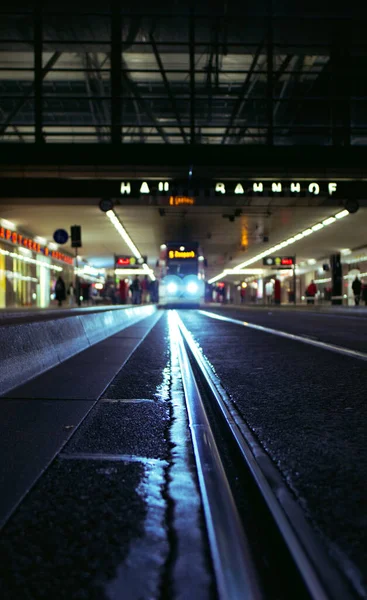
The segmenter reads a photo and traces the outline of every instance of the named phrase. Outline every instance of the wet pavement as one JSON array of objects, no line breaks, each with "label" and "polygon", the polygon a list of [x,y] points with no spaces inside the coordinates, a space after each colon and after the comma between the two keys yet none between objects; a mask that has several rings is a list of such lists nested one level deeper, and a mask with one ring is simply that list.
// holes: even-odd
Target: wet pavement
[{"label": "wet pavement", "polygon": [[[167,313],[163,311],[145,326],[143,322],[104,347],[116,361],[124,365],[107,387],[94,383],[109,361],[102,358],[99,343],[85,365],[83,376],[92,382],[86,386],[88,409],[71,430],[62,434],[53,424],[49,430],[55,437],[53,462],[38,466],[40,476],[3,529],[0,544],[0,597],[9,600],[55,598],[91,599],[216,598],[216,594],[177,357],[170,344]],[[367,557],[363,536],[366,527],[363,488],[367,472],[364,426],[366,414],[365,394],[367,379],[365,362],[266,333],[211,319],[195,310],[179,310],[179,314],[209,360],[234,403],[283,476],[333,560],[351,581],[357,597],[367,597],[362,577]],[[348,319],[288,312],[276,315],[261,311],[225,310],[229,316],[365,351],[362,338],[367,325]],[[34,398],[38,390],[44,398],[53,385],[49,374],[44,382],[39,378],[27,389],[34,404],[33,425],[22,429],[30,452],[48,432],[47,414],[42,403],[60,408],[62,391],[69,388],[61,382],[67,371],[60,365],[60,386],[47,401]],[[15,403],[24,402],[24,389],[1,401],[16,412]],[[79,381],[77,402],[82,402],[83,380]],[[129,357],[131,336],[137,350]],[[11,431],[5,441],[11,444]]]},{"label": "wet pavement", "polygon": [[[361,597],[366,597],[366,583],[363,579],[367,557],[365,538],[366,527],[365,512],[365,484],[367,473],[367,458],[365,450],[365,439],[367,372],[365,362],[269,334],[213,319],[193,311],[180,311],[180,316],[199,344],[241,414],[284,477],[333,559],[346,574]],[[271,319],[271,327],[300,334],[319,335],[322,328],[324,339],[343,344],[345,323],[340,330],[334,320],[317,318],[318,329],[315,333],[313,316],[306,322],[298,315],[282,314]],[[244,317],[249,321],[269,326],[271,315],[263,315],[254,310],[245,315],[242,311],[226,310],[225,314],[233,318]],[[360,327],[354,326],[355,336],[349,331],[346,343],[348,347],[360,347]]]},{"label": "wet pavement", "polygon": [[182,387],[177,360],[170,350],[167,323],[165,315],[150,332],[71,438],[4,527],[0,541],[1,571],[0,597],[7,600],[28,598],[123,599],[178,598],[198,597],[204,600],[216,597],[189,433]]}]

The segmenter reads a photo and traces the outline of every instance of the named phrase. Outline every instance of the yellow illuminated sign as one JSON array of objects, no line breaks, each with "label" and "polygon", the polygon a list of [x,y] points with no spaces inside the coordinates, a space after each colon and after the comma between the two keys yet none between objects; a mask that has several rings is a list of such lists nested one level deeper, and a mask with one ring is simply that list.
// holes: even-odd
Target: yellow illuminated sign
[{"label": "yellow illuminated sign", "polygon": [[195,203],[195,199],[191,197],[181,196],[170,196],[169,200],[169,204],[172,206],[187,205],[194,205]]},{"label": "yellow illuminated sign", "polygon": [[189,251],[169,250],[168,254],[168,258],[171,259],[192,259],[196,257],[196,255],[194,251],[193,250]]}]

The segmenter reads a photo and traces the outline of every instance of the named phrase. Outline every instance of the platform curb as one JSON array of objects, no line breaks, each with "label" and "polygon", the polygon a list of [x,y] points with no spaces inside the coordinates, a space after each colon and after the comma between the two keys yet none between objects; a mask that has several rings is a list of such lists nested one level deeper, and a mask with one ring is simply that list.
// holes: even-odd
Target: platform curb
[{"label": "platform curb", "polygon": [[153,314],[158,309],[153,305],[147,305],[103,311],[47,320],[5,325],[0,327],[0,395],[3,395],[15,387],[25,383],[36,376],[57,365],[91,346]]}]

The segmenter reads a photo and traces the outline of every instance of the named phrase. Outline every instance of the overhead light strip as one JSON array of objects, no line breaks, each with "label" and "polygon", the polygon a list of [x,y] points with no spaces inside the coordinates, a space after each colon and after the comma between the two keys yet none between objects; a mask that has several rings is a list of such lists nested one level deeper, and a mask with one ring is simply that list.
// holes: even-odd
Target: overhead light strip
[{"label": "overhead light strip", "polygon": [[[106,212],[106,215],[114,226],[129,248],[135,257],[135,258],[140,259],[143,257],[129,235],[116,214],[113,209]],[[152,280],[155,280],[154,272],[149,267],[146,263],[143,263],[141,272],[139,273],[135,270],[136,274],[148,274]],[[122,274],[121,272],[117,274]],[[121,269],[118,271],[122,271]]]},{"label": "overhead light strip", "polygon": [[129,248],[135,257],[138,259],[142,258],[141,254],[133,242],[126,230],[113,210],[106,211],[106,215],[114,226]]},{"label": "overhead light strip", "polygon": [[[241,274],[240,270],[272,254],[277,251],[294,243],[299,240],[312,234],[324,228],[349,215],[349,211],[344,210],[303,231],[298,233],[291,237],[266,250],[252,258],[238,265],[234,269],[230,270],[232,274]],[[223,272],[208,281],[209,284],[213,283],[225,277],[227,274],[225,269]]]}]

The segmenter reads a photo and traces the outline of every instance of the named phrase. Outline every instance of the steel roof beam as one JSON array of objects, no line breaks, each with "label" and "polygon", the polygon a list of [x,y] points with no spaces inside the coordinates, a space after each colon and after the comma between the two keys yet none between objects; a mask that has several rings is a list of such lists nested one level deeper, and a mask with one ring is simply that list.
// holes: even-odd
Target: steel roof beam
[{"label": "steel roof beam", "polygon": [[222,139],[221,144],[225,144],[226,141],[230,133],[233,128],[235,120],[236,120],[241,112],[249,94],[249,90],[252,76],[258,62],[261,52],[263,48],[263,42],[258,47],[252,61],[250,68],[244,81],[242,85],[241,90],[235,105],[233,108],[229,123],[226,129],[226,131]]},{"label": "steel roof beam", "polygon": [[164,84],[166,91],[171,103],[173,111],[175,115],[180,130],[185,143],[188,142],[186,134],[183,127],[182,123],[177,106],[176,101],[171,89],[159,52],[153,35],[149,33],[150,42],[151,42],[155,58],[157,62]]},{"label": "steel roof beam", "polygon": [[[4,123],[0,127],[0,135],[3,135],[13,119],[19,112],[24,105],[27,100],[32,94],[35,88],[35,83],[33,83],[8,116]],[[62,54],[61,52],[55,52],[50,58],[43,69],[42,68],[41,79],[43,80],[48,73],[52,68]]]}]

